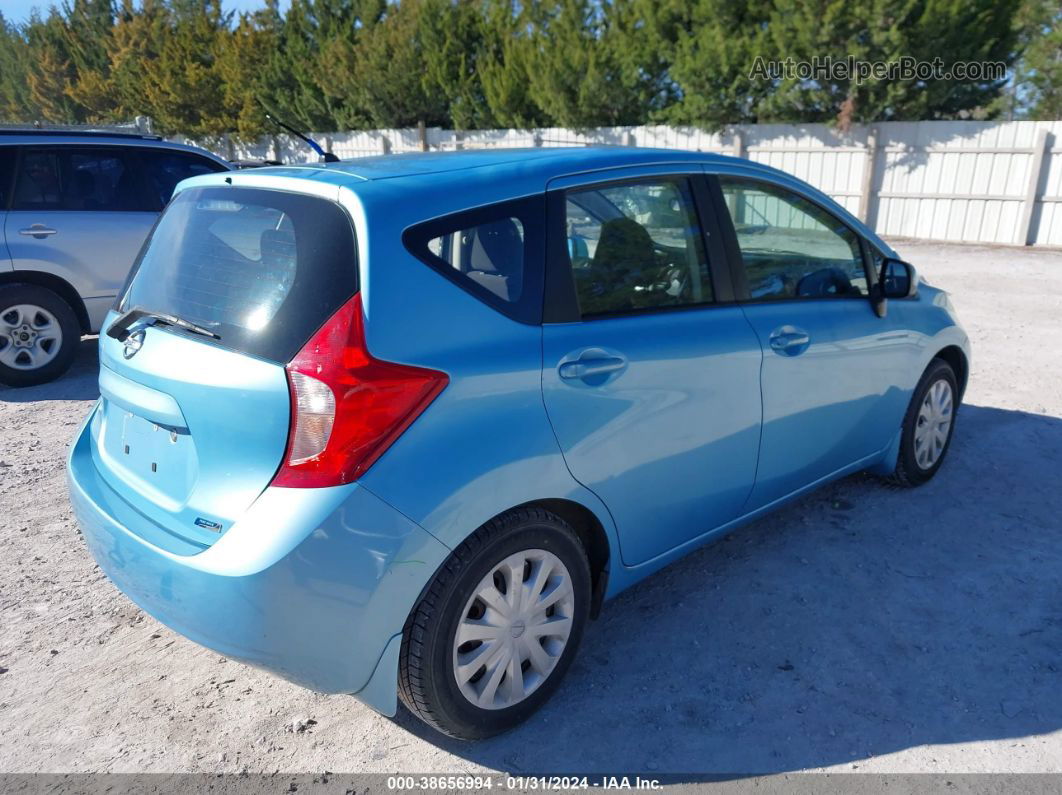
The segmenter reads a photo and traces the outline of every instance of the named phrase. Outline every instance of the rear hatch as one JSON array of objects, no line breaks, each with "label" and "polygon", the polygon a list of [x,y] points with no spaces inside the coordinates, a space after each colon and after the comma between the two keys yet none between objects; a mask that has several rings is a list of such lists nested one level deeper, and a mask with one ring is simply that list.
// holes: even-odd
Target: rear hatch
[{"label": "rear hatch", "polygon": [[[93,424],[93,457],[102,477],[152,523],[174,537],[174,548],[206,547],[218,539],[269,484],[285,456],[292,404],[285,367],[316,330],[358,290],[354,234],[349,217],[338,204],[317,196],[245,187],[191,187],[176,195],[152,233],[101,336],[101,407]],[[143,311],[122,341],[106,334],[106,328],[130,310]],[[199,329],[175,326],[174,317]]]}]

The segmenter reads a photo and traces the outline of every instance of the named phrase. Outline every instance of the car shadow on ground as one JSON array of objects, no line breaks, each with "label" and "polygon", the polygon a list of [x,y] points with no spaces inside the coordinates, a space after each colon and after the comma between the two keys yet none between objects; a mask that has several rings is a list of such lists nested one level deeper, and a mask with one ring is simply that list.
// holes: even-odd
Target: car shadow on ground
[{"label": "car shadow on ground", "polygon": [[81,340],[73,364],[66,374],[52,382],[33,387],[11,388],[0,385],[0,402],[22,403],[46,400],[91,400],[99,396],[98,380],[99,370],[98,347],[98,337],[93,336]]},{"label": "car shadow on ground", "polygon": [[631,772],[744,774],[789,771],[832,765],[861,766],[865,759],[918,746],[1025,737],[1062,729],[1062,488],[1062,419],[970,404],[962,409],[949,459],[932,483],[915,490],[894,489],[869,476],[850,477],[689,556],[607,604],[600,620],[590,626],[567,680],[544,709],[512,733],[476,743],[454,741],[434,733],[403,710],[395,720],[410,732],[472,762],[512,772]]}]

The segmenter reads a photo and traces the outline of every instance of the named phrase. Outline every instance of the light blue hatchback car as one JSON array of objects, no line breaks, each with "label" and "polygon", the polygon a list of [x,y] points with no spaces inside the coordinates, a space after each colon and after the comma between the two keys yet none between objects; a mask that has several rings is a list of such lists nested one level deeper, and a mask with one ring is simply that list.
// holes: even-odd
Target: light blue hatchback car
[{"label": "light blue hatchback car", "polygon": [[586,624],[605,600],[702,544],[833,479],[864,469],[915,486],[934,476],[946,453],[969,369],[969,344],[945,293],[927,285],[876,236],[827,196],[782,172],[743,160],[678,151],[576,148],[419,154],[201,176],[183,182],[150,237],[100,336],[100,397],[71,448],[70,494],[91,553],[118,587],[154,617],[205,646],[319,691],[352,694],[384,714],[395,715],[398,701],[440,731],[467,739],[511,728],[548,699],[571,662]]}]

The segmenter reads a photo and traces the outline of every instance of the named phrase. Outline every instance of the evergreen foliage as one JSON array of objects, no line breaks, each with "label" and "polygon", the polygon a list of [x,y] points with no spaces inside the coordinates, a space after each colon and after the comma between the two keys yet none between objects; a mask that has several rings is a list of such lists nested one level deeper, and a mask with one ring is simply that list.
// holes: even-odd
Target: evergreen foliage
[{"label": "evergreen foliage", "polygon": [[[247,140],[272,131],[266,112],[306,130],[324,131],[428,124],[464,129],[545,126],[577,128],[667,122],[712,128],[746,122],[859,122],[1029,115],[1048,119],[1062,117],[1062,12],[1056,0],[293,0],[282,9],[278,0],[263,0],[260,10],[236,15],[225,11],[221,0],[65,0],[17,26],[0,14],[0,121],[105,122],[150,115],[160,132],[205,137],[231,132]],[[873,61],[940,58],[946,69],[958,62],[997,61],[1014,67],[1014,80],[903,79],[858,81],[849,77],[752,79],[755,59],[805,61],[826,56]]]}]

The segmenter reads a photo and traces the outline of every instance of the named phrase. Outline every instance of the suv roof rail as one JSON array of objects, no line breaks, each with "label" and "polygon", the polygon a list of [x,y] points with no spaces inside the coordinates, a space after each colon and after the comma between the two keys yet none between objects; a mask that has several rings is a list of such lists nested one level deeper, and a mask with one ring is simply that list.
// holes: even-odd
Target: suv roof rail
[{"label": "suv roof rail", "polygon": [[20,124],[0,124],[0,135],[42,135],[126,137],[156,140],[161,140],[161,136],[152,133],[150,120],[140,116],[136,121],[127,123],[90,125],[78,124],[65,124],[36,122]]}]

